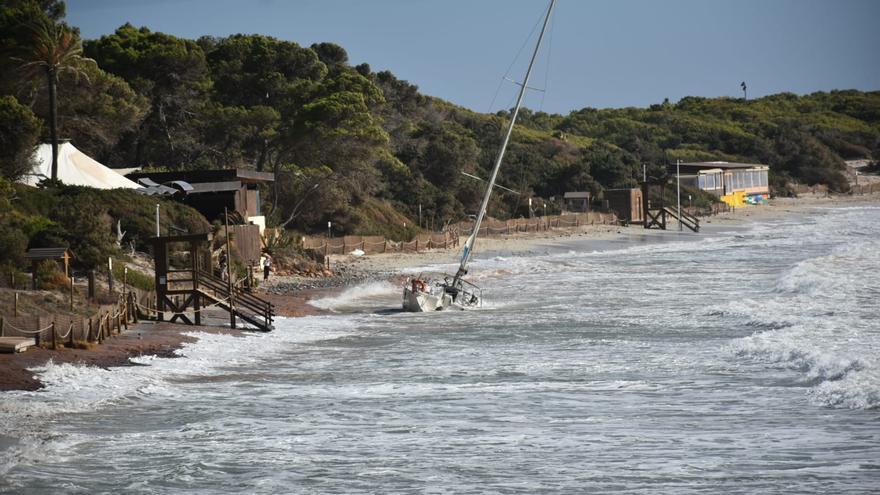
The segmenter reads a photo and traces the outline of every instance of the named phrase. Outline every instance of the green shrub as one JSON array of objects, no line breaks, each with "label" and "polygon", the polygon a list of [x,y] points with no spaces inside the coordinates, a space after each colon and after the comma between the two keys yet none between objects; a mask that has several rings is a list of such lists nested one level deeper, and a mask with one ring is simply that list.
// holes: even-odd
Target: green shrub
[{"label": "green shrub", "polygon": [[44,290],[54,290],[68,288],[70,284],[70,280],[60,269],[57,262],[53,260],[43,260],[38,263],[36,270],[37,288]]},{"label": "green shrub", "polygon": [[155,282],[154,277],[129,268],[126,275],[124,263],[113,263],[113,278],[120,283],[124,281],[130,286],[141,290],[150,291],[155,289]]}]

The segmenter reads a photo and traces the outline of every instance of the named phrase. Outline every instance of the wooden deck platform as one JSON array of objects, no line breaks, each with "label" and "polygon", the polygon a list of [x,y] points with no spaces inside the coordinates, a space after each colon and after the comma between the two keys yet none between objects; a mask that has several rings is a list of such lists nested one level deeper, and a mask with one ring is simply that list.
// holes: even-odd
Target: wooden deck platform
[{"label": "wooden deck platform", "polygon": [[36,344],[35,339],[23,337],[0,337],[0,352],[5,353],[14,353],[26,351],[28,347],[35,346]]}]

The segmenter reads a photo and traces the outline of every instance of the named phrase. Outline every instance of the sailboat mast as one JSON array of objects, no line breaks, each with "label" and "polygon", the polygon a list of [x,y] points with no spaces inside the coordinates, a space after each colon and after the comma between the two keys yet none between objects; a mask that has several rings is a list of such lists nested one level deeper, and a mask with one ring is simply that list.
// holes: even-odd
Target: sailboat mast
[{"label": "sailboat mast", "polygon": [[545,19],[534,50],[529,63],[525,77],[521,85],[513,113],[495,163],[488,182],[474,226],[472,234],[465,243],[464,251],[459,268],[455,276],[454,285],[456,285],[461,277],[467,273],[466,268],[472,253],[475,241],[482,221],[487,209],[489,200],[510,138],[526,91],[533,66],[539,52],[540,46],[550,19],[556,0],[551,0]]}]

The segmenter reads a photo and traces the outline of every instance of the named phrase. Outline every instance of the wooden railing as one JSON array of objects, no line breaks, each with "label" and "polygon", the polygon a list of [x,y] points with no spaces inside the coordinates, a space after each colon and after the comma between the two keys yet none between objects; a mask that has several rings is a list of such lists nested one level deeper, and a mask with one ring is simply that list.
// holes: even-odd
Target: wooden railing
[{"label": "wooden railing", "polygon": [[225,310],[232,312],[238,317],[263,331],[271,331],[274,327],[274,305],[270,302],[260,298],[244,289],[234,286],[232,290],[231,305],[230,300],[229,286],[227,282],[204,270],[199,270],[198,278],[199,282],[198,291],[205,297],[212,300]]}]

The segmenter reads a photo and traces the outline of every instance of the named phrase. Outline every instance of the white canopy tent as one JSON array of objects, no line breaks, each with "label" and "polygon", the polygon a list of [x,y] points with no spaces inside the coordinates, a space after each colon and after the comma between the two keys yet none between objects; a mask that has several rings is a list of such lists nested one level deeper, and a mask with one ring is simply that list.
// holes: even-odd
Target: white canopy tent
[{"label": "white canopy tent", "polygon": [[[86,186],[101,189],[111,189],[122,188],[139,189],[140,185],[96,161],[79,150],[69,142],[64,142],[58,144],[58,179],[64,183],[70,185]],[[41,180],[51,177],[52,155],[52,148],[50,144],[42,144],[37,147],[34,157],[35,166],[33,170],[22,178],[21,182],[35,187]]]}]

